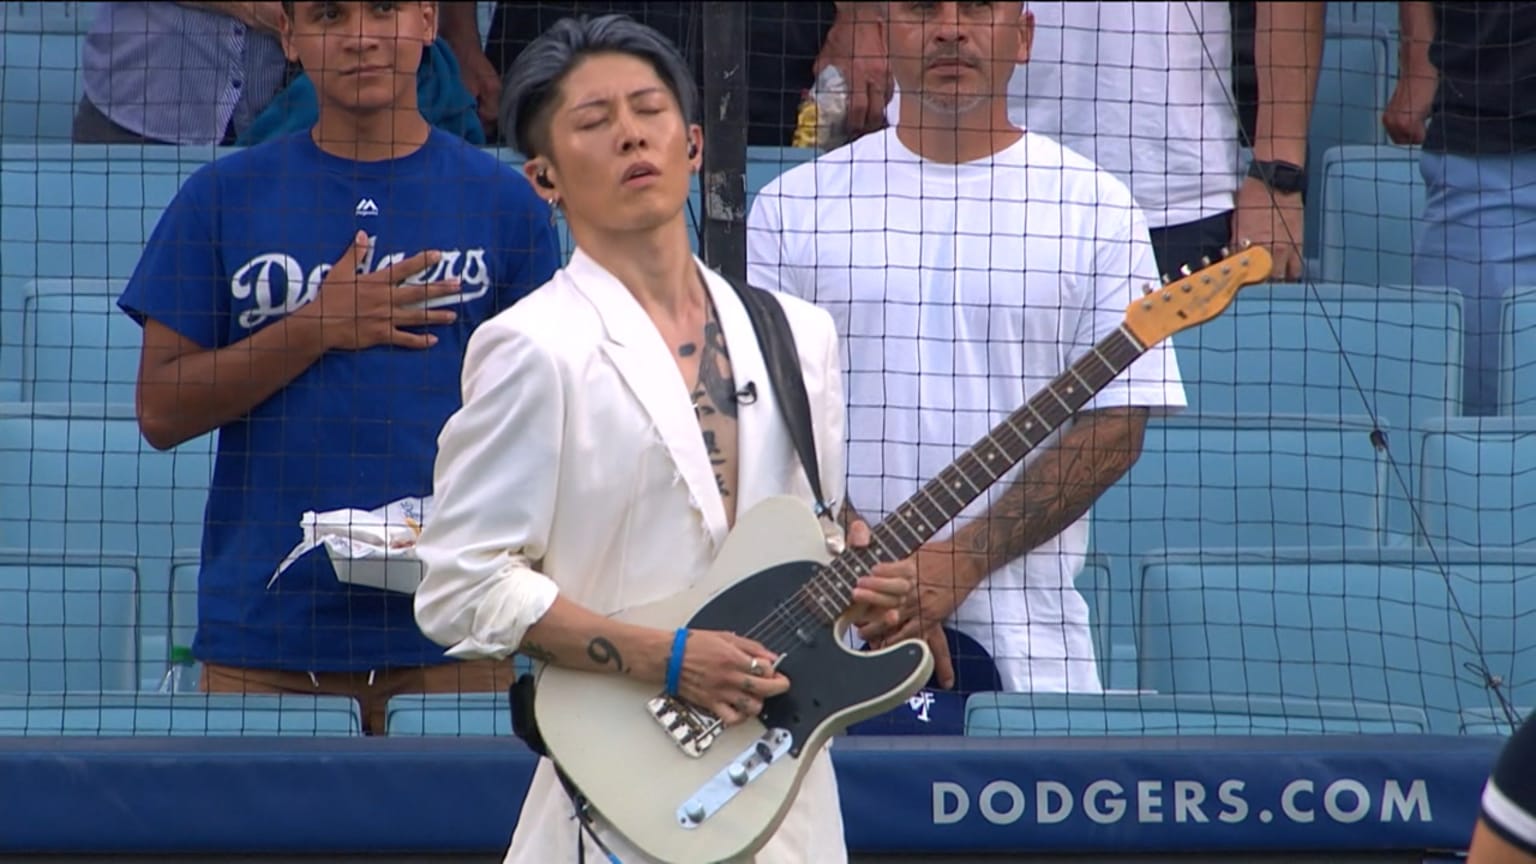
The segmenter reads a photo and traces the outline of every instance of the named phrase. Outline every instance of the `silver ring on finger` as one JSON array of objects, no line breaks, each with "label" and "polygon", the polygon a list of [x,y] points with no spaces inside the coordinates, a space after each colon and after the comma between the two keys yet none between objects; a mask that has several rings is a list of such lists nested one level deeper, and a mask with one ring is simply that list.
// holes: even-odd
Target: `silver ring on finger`
[{"label": "silver ring on finger", "polygon": [[762,676],[762,666],[759,658],[754,657],[751,661],[748,670],[750,675],[755,676]]}]

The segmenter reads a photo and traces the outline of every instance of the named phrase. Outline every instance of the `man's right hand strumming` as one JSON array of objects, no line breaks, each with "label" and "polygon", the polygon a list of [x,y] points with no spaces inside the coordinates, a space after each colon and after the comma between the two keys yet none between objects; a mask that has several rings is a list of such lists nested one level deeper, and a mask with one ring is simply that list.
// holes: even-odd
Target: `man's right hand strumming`
[{"label": "man's right hand strumming", "polygon": [[[773,667],[779,657],[757,641],[731,633],[711,630],[688,630],[687,635],[615,621],[558,595],[544,615],[525,632],[518,651],[534,660],[579,670],[618,673],[651,683],[691,705],[716,716],[726,725],[736,725],[761,712],[763,700],[787,692],[791,681]],[[672,681],[674,654],[679,665]]]},{"label": "man's right hand strumming", "polygon": [[[687,640],[679,680],[678,694],[683,700],[716,716],[728,727],[760,714],[765,699],[785,693],[790,688],[790,679],[773,668],[778,657],[756,641],[721,631],[691,631]],[[669,657],[673,635],[666,634]],[[665,684],[665,664],[659,681]]]}]

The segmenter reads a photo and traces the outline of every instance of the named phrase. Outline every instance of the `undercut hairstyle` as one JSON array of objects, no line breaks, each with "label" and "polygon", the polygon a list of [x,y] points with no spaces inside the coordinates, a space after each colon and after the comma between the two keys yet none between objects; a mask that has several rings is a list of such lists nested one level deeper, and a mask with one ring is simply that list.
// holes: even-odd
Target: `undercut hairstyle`
[{"label": "undercut hairstyle", "polygon": [[548,156],[550,120],[559,98],[560,87],[567,75],[586,58],[600,54],[624,54],[648,63],[676,99],[686,123],[696,123],[699,98],[690,68],[675,46],[659,32],[624,15],[613,14],[597,17],[563,18],[525,47],[506,76],[498,121],[501,128],[510,134],[512,144],[523,157]]}]

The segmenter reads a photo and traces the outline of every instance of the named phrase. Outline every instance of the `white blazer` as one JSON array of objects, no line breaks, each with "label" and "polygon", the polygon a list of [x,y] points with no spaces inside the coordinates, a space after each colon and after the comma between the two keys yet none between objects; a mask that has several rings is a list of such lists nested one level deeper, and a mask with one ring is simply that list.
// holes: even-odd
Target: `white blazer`
[{"label": "white blazer", "polygon": [[[704,574],[727,534],[726,514],[687,387],[659,331],[625,286],[579,249],[551,281],[477,329],[469,342],[463,373],[463,405],[440,433],[432,509],[416,547],[426,573],[416,595],[416,617],[424,633],[459,657],[505,657],[515,651],[528,627],[549,608],[555,592],[605,615],[678,593]],[[699,263],[723,328],[737,385],[756,384],[757,399],[738,408],[738,514],[770,495],[794,494],[811,503],[811,493],[779,411],[750,320],[731,284]],[[836,503],[843,495],[844,404],[836,333],[830,315],[806,302],[780,294],[796,342],[811,406],[824,493]],[[844,861],[844,830],[829,755],[823,751],[804,779],[801,793],[776,836],[754,859],[762,864]],[[546,759],[536,771],[506,862],[575,863],[577,830],[569,803]],[[603,838],[625,864],[649,860],[610,831]],[[587,860],[604,860],[589,844]]]}]

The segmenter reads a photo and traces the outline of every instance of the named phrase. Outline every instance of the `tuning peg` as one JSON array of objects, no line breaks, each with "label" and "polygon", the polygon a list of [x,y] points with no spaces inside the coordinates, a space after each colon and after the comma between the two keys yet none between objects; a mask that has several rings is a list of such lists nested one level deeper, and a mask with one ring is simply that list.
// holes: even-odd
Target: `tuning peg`
[{"label": "tuning peg", "polygon": [[1180,275],[1187,277],[1192,275],[1192,271],[1188,264],[1183,264],[1179,269]]},{"label": "tuning peg", "polygon": [[1163,285],[1167,285],[1171,280],[1167,273],[1163,273],[1160,278]]},{"label": "tuning peg", "polygon": [[1142,285],[1142,290],[1144,295],[1150,295],[1155,290],[1155,286],[1149,282]]},{"label": "tuning peg", "polygon": [[1252,246],[1251,240],[1245,238],[1241,241],[1240,245],[1242,249],[1246,250]]},{"label": "tuning peg", "polygon": [[1210,258],[1207,256],[1202,256],[1201,261],[1202,268],[1209,267],[1212,263]]},{"label": "tuning peg", "polygon": [[1220,250],[1220,256],[1223,258],[1229,257],[1230,253],[1229,247],[1223,246]]}]

